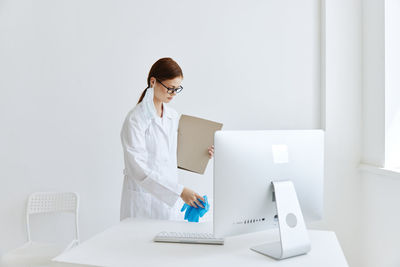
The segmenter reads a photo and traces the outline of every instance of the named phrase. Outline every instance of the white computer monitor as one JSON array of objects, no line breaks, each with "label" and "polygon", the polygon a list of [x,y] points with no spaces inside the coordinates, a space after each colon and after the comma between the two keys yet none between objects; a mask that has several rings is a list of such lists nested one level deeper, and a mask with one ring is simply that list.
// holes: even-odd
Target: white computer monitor
[{"label": "white computer monitor", "polygon": [[[280,250],[267,255],[277,258],[284,258],[306,253],[310,250],[307,238],[304,221],[314,221],[322,219],[323,205],[324,149],[324,132],[320,130],[269,130],[265,131],[219,131],[215,133],[214,142],[215,149],[214,158],[214,211],[213,215],[214,235],[218,237],[224,237],[269,229],[279,226],[282,242],[274,247],[260,250]],[[279,196],[279,202],[275,201]]]}]

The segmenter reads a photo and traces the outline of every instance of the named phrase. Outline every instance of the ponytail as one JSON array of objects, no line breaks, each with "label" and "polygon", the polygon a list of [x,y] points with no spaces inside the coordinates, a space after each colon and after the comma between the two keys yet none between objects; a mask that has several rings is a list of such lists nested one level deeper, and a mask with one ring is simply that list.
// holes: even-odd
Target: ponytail
[{"label": "ponytail", "polygon": [[140,101],[141,103],[144,98],[148,88],[150,87],[147,87],[142,93],[139,99],[137,105],[138,103],[139,105]]}]

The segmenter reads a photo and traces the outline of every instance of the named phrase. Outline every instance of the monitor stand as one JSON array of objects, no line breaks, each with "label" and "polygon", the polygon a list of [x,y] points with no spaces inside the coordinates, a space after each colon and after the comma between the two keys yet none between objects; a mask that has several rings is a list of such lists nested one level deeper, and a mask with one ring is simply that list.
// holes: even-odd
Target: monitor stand
[{"label": "monitor stand", "polygon": [[311,250],[311,246],[307,231],[296,193],[293,183],[290,181],[278,181],[276,182],[272,182],[273,190],[275,197],[278,219],[279,227],[280,241],[256,246],[250,249],[262,254],[279,260],[300,255],[305,254]]}]

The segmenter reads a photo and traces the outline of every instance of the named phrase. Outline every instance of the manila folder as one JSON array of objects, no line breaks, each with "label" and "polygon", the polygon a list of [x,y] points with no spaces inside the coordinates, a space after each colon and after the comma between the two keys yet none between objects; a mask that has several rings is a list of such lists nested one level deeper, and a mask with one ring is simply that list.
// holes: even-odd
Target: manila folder
[{"label": "manila folder", "polygon": [[182,115],[179,122],[178,133],[177,159],[178,163],[178,168],[183,169],[197,173],[204,174],[206,168],[209,160],[208,148],[214,143],[214,133],[222,128],[222,124],[215,122],[199,118],[186,115]]}]

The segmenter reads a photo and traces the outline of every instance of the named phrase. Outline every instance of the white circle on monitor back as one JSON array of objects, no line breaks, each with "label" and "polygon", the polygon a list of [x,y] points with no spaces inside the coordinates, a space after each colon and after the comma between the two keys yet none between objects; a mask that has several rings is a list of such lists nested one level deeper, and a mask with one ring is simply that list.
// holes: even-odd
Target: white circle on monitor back
[{"label": "white circle on monitor back", "polygon": [[297,217],[292,213],[288,213],[290,214],[287,214],[286,218],[286,222],[288,226],[292,228],[296,227],[297,223]]}]

